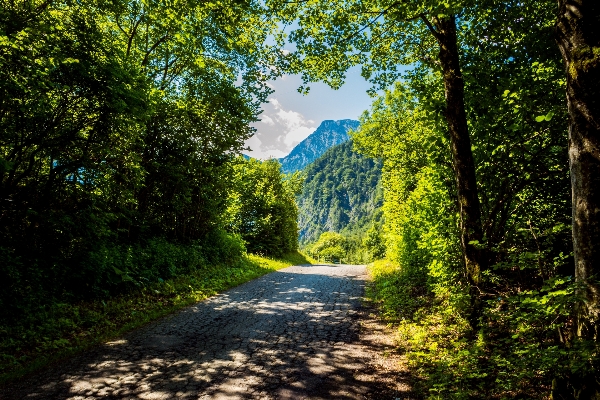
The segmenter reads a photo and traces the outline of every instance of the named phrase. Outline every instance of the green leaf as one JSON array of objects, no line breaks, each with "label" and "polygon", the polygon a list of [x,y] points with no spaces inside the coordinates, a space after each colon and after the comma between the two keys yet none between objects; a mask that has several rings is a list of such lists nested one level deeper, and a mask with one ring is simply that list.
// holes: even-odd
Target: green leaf
[{"label": "green leaf", "polygon": [[550,111],[545,115],[541,115],[536,117],[535,120],[537,122],[550,121],[554,115],[554,112]]},{"label": "green leaf", "polygon": [[116,267],[113,266],[113,269],[117,275],[123,275],[124,273],[124,272]]}]

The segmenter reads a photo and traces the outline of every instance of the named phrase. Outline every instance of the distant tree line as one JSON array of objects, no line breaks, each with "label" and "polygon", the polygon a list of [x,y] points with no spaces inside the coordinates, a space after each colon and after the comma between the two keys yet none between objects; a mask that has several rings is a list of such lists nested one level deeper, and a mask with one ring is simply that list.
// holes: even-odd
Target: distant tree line
[{"label": "distant tree line", "polygon": [[320,262],[350,264],[364,264],[385,258],[386,248],[385,240],[381,230],[382,226],[377,223],[373,223],[367,231],[359,234],[342,234],[334,232],[323,232],[319,237],[317,241],[306,246],[305,249],[309,254]]}]

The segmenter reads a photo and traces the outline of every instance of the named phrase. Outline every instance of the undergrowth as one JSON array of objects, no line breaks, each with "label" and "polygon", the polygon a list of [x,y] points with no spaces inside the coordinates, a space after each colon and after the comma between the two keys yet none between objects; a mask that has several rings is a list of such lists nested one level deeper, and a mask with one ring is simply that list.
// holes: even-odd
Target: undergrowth
[{"label": "undergrowth", "polygon": [[41,368],[50,363],[72,355],[95,344],[112,339],[128,331],[220,292],[279,269],[298,264],[311,264],[312,260],[295,251],[276,259],[249,254],[236,260],[231,260],[225,264],[215,264],[200,267],[187,274],[135,288],[127,293],[100,300],[72,303],[54,303],[10,325],[5,324],[0,327],[0,383],[11,381]]},{"label": "undergrowth", "polygon": [[[444,287],[436,285],[431,273],[417,277],[418,272],[387,261],[378,261],[368,266],[372,279],[366,295],[379,306],[384,319],[395,327],[395,340],[399,350],[405,353],[416,382],[415,390],[427,399],[529,399],[590,398],[584,392],[574,390],[572,384],[575,379],[584,380],[597,379],[598,351],[596,344],[571,338],[564,341],[569,332],[570,317],[576,300],[576,287],[569,277],[548,279],[540,289],[508,292],[489,298],[484,305],[480,329],[474,334],[465,318],[468,301],[466,289],[458,285]],[[579,387],[591,387],[585,381],[579,381]]]}]

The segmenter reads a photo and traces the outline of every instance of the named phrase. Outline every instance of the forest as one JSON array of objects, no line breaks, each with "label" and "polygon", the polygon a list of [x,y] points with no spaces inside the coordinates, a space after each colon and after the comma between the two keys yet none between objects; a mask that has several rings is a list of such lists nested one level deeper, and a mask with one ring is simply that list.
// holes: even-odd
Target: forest
[{"label": "forest", "polygon": [[244,254],[249,253],[280,257],[297,249],[297,208],[294,200],[300,184],[298,177],[283,178],[278,161],[247,160],[239,155],[246,139],[254,133],[249,124],[258,119],[259,107],[271,90],[264,84],[271,75],[273,51],[265,42],[274,25],[264,21],[265,9],[257,2],[208,3],[147,1],[1,1],[0,7],[0,376],[32,365],[45,355],[75,348],[84,343],[144,322],[143,313],[156,314],[270,270]]},{"label": "forest", "polygon": [[[600,85],[600,6],[590,1],[525,1],[388,2],[323,0],[302,2],[271,2],[289,28],[288,38],[297,48],[288,58],[288,69],[302,75],[307,91],[311,82],[324,81],[334,88],[342,85],[348,68],[359,65],[377,99],[361,119],[360,127],[351,135],[357,150],[382,162],[385,259],[370,266],[374,281],[369,293],[397,329],[398,342],[420,380],[421,390],[432,398],[559,398],[588,399],[600,397],[599,342],[600,191],[600,136],[598,92]],[[324,248],[342,247],[340,238],[329,232],[322,240]]]},{"label": "forest", "polygon": [[[297,197],[298,211],[299,244],[302,248],[315,243],[323,232],[335,232],[343,234],[351,242],[361,242],[366,231],[374,225],[379,226],[381,222],[383,194],[381,183],[381,161],[371,159],[353,151],[353,142],[347,141],[328,150],[303,171],[304,181],[301,194]],[[369,259],[362,260],[358,253],[355,257],[346,257],[347,261],[360,264]]]},{"label": "forest", "polygon": [[[249,160],[239,156],[271,91],[268,81],[284,74],[301,74],[304,84],[298,91],[308,94],[311,82],[324,82],[339,89],[349,68],[360,65],[376,99],[351,135],[355,149],[381,166],[383,233],[373,224],[361,243],[377,261],[369,266],[373,280],[368,293],[396,329],[398,348],[404,351],[420,392],[431,398],[515,398],[600,399],[600,101],[600,5],[591,0],[485,1],[255,0],[203,2],[148,0],[0,0],[0,374],[29,365],[34,357],[72,347],[103,326],[126,330],[134,313],[151,304],[175,305],[198,300],[211,278],[218,290],[266,272],[265,260],[249,254],[283,257],[298,249],[298,208],[294,199],[302,192],[302,175],[282,175],[278,161]],[[326,231],[313,247],[316,252],[329,248],[332,259],[348,243]]]}]

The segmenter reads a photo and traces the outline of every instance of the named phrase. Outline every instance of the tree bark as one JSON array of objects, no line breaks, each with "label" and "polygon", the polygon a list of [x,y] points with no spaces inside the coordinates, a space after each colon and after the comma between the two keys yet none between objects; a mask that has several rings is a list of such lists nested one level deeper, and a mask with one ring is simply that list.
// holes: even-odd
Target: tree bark
[{"label": "tree bark", "polygon": [[470,324],[473,329],[477,330],[481,307],[480,296],[481,273],[486,267],[485,253],[481,248],[483,240],[483,233],[481,221],[481,210],[476,181],[476,172],[467,122],[464,98],[464,82],[460,67],[455,17],[432,18],[434,28],[433,33],[436,37],[440,46],[439,59],[442,68],[445,91],[446,106],[445,115],[448,124],[454,172],[455,176],[460,219],[460,229],[462,250],[467,274],[471,288],[471,307]]},{"label": "tree bark", "polygon": [[583,301],[578,308],[577,319],[577,337],[599,341],[600,289],[598,282],[600,267],[600,78],[600,3],[596,0],[558,0],[559,12],[556,28],[558,45],[566,68],[568,110],[570,118],[569,129],[569,157],[572,193],[572,220],[575,273],[575,278],[583,287],[581,294]]}]

